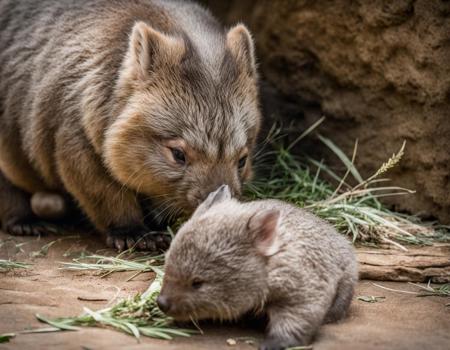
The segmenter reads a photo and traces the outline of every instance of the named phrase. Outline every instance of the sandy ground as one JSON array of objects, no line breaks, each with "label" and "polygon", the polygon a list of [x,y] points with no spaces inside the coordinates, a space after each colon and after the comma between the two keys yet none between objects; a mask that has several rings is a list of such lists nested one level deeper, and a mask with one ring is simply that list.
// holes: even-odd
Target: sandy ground
[{"label": "sandy ground", "polygon": [[[102,278],[92,272],[75,272],[58,269],[60,261],[67,261],[83,251],[105,253],[102,242],[85,236],[65,237],[52,245],[45,257],[32,257],[33,252],[39,252],[42,246],[59,237],[31,238],[12,238],[0,232],[0,258],[33,262],[33,267],[27,270],[0,273],[0,333],[12,332],[44,326],[34,319],[36,313],[50,317],[75,315],[80,314],[84,305],[96,310],[103,307],[112,299],[134,294],[147,288],[152,278],[150,273],[142,274],[127,282],[132,273],[118,273]],[[446,349],[450,349],[450,307],[445,306],[450,300],[438,297],[427,297],[419,298],[412,294],[393,292],[377,287],[370,281],[360,281],[349,317],[340,323],[322,327],[313,346],[317,350],[340,349]],[[0,344],[0,349],[159,349],[163,350],[216,349],[256,349],[255,345],[246,344],[240,337],[254,337],[257,341],[261,339],[263,330],[251,325],[219,325],[203,324],[204,335],[165,341],[145,338],[138,342],[132,337],[109,329],[87,328],[80,331],[37,334],[19,334],[8,343]],[[379,282],[382,286],[400,290],[417,291],[416,287],[406,283],[390,282]],[[367,303],[356,299],[357,296],[385,296],[384,301],[375,303]],[[231,346],[226,343],[229,338],[237,339],[237,345]],[[102,301],[86,301],[79,298],[106,299]]]}]

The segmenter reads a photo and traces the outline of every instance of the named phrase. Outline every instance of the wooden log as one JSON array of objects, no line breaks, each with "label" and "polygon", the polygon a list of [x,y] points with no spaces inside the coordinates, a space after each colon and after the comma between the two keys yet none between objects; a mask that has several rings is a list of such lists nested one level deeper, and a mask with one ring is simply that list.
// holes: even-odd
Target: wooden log
[{"label": "wooden log", "polygon": [[438,245],[421,247],[411,246],[407,246],[407,251],[395,249],[380,249],[361,247],[356,248],[360,271],[360,279],[367,279],[389,281],[399,281],[426,282],[430,280],[435,283],[450,283],[450,244],[440,244]]}]

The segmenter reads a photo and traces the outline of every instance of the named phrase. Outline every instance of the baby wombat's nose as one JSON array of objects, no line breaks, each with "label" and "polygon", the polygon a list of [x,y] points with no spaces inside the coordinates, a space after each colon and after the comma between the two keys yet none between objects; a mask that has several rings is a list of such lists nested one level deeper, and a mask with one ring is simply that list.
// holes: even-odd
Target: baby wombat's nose
[{"label": "baby wombat's nose", "polygon": [[159,294],[156,301],[159,308],[159,309],[165,313],[167,313],[170,309],[171,304],[170,304],[169,300],[166,296],[160,295]]}]

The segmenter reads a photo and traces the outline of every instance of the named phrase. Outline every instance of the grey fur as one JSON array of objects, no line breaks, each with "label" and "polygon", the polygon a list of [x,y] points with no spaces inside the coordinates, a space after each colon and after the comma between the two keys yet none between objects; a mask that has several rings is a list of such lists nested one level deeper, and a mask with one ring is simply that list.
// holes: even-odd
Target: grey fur
[{"label": "grey fur", "polygon": [[[351,244],[330,225],[309,212],[276,200],[269,200],[241,203],[234,199],[225,199],[219,203],[215,202],[208,210],[194,216],[180,228],[166,256],[165,274],[161,296],[169,304],[168,314],[182,320],[191,318],[235,319],[250,311],[266,313],[269,319],[266,339],[260,349],[278,349],[310,343],[322,323],[338,321],[346,315],[358,277],[355,255]],[[193,288],[192,281],[202,281],[203,285],[197,289]]]},{"label": "grey fur", "polygon": [[[16,207],[0,211],[3,228],[7,222],[18,222],[31,215],[29,195],[39,192],[71,194],[99,231],[106,233],[135,227],[144,230],[144,215],[138,200],[142,195],[151,199],[155,213],[161,220],[184,212],[191,213],[210,191],[225,182],[239,195],[242,182],[252,176],[250,159],[242,170],[237,167],[239,158],[252,151],[260,123],[252,42],[247,30],[241,24],[227,31],[203,8],[189,1],[153,0],[44,0],[40,1],[4,0],[0,2],[0,184],[9,190],[0,193],[0,202]],[[189,166],[181,167],[173,162],[168,146],[170,142],[184,146]]]}]

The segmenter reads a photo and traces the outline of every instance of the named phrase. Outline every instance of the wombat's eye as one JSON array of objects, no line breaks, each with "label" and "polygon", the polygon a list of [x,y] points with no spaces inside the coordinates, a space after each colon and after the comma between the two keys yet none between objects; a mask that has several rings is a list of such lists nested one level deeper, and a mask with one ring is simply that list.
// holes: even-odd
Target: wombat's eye
[{"label": "wombat's eye", "polygon": [[193,281],[192,279],[191,285],[193,289],[197,289],[201,288],[204,282],[203,280],[198,279],[194,279]]},{"label": "wombat's eye", "polygon": [[239,169],[242,169],[245,165],[247,160],[247,156],[243,156],[243,157],[239,159],[238,166]]},{"label": "wombat's eye", "polygon": [[174,159],[178,164],[183,165],[186,163],[185,155],[183,151],[181,149],[177,148],[171,148],[172,155]]}]

